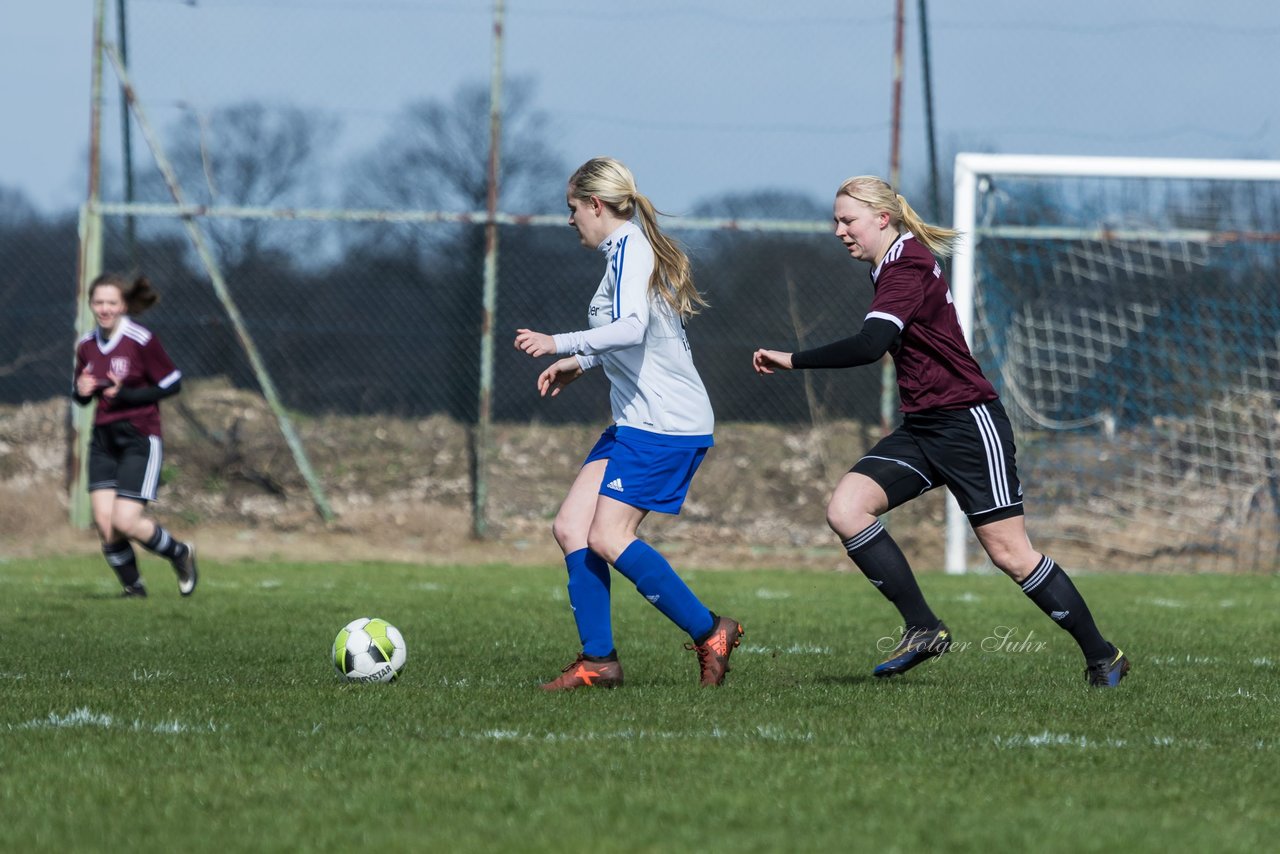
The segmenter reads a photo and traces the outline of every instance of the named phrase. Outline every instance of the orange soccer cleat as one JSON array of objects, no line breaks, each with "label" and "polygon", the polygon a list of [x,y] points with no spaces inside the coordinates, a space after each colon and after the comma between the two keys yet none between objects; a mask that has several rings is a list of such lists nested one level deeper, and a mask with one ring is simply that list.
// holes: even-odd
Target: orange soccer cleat
[{"label": "orange soccer cleat", "polygon": [[559,677],[540,686],[544,691],[560,691],[571,690],[581,687],[615,688],[623,685],[623,673],[620,663],[615,656],[601,660],[588,657],[584,654],[579,654],[577,658],[563,669]]},{"label": "orange soccer cleat", "polygon": [[717,617],[710,634],[699,644],[686,644],[686,648],[696,652],[699,662],[701,675],[699,683],[703,686],[717,686],[722,684],[730,668],[729,659],[732,652],[739,644],[744,632],[743,627],[737,621],[727,617]]}]

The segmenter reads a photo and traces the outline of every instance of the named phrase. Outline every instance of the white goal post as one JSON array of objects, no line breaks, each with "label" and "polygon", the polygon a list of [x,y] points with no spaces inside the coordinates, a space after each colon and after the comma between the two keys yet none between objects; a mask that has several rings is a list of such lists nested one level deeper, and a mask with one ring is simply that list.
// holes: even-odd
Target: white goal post
[{"label": "white goal post", "polygon": [[[1280,490],[1275,458],[1280,433],[1280,325],[1276,319],[1280,241],[1280,161],[1041,156],[961,153],[955,158],[953,227],[963,233],[950,266],[954,301],[965,336],[1014,419],[1032,543],[1043,551],[1075,551],[1068,559],[1096,567],[1142,569],[1154,566],[1275,570],[1280,562]],[[961,574],[971,568],[968,523],[952,497],[948,499],[945,571]]]}]

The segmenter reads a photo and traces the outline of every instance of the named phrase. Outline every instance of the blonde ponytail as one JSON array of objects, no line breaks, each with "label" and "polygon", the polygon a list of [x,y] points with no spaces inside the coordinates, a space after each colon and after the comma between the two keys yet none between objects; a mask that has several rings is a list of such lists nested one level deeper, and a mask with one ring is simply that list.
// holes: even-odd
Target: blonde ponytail
[{"label": "blonde ponytail", "polygon": [[616,215],[624,219],[637,218],[654,251],[655,263],[648,285],[649,298],[660,297],[677,315],[686,321],[709,304],[693,284],[690,262],[686,254],[673,239],[662,232],[658,220],[659,213],[647,197],[638,191],[634,177],[627,167],[613,158],[597,157],[584,163],[569,179],[572,196],[585,200],[595,196]]},{"label": "blonde ponytail", "polygon": [[929,224],[922,220],[902,195],[896,193],[888,183],[876,176],[859,176],[847,179],[837,191],[837,195],[843,194],[863,203],[875,210],[890,213],[890,223],[901,226],[901,230],[909,231],[936,256],[945,258],[953,254],[956,243],[962,235],[957,230]]}]

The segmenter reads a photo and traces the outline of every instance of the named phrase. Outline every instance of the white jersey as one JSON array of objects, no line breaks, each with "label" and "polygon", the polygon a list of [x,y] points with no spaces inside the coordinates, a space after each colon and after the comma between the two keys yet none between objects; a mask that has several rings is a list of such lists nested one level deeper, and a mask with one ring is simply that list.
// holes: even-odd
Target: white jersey
[{"label": "white jersey", "polygon": [[619,227],[597,247],[607,256],[606,272],[590,304],[588,330],[554,335],[555,346],[559,354],[574,354],[585,371],[601,363],[610,381],[612,414],[616,425],[667,435],[711,436],[715,420],[707,392],[695,367],[682,319],[662,298],[649,299],[649,281],[654,268],[654,251],[642,228],[632,220]]}]

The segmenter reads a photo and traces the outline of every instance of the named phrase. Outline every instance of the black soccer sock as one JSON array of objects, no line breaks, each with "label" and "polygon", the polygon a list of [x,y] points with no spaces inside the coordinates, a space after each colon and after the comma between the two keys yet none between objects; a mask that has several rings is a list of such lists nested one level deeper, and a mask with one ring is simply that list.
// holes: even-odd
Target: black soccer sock
[{"label": "black soccer sock", "polygon": [[869,527],[842,543],[850,557],[868,579],[899,611],[903,620],[904,630],[936,628],[941,622],[928,606],[906,559],[901,550],[878,520]]},{"label": "black soccer sock", "polygon": [[127,587],[135,585],[139,582],[140,577],[135,554],[130,542],[127,538],[113,543],[104,543],[101,548],[104,556],[122,584]]},{"label": "black soccer sock", "polygon": [[1052,559],[1045,555],[1026,579],[1020,583],[1022,590],[1038,607],[1076,640],[1087,660],[1091,661],[1112,656],[1112,647],[1102,636],[1097,628],[1088,606],[1069,577]]},{"label": "black soccer sock", "polygon": [[151,539],[143,544],[146,549],[159,556],[172,560],[180,556],[186,545],[171,536],[161,525],[156,524],[154,533]]}]

